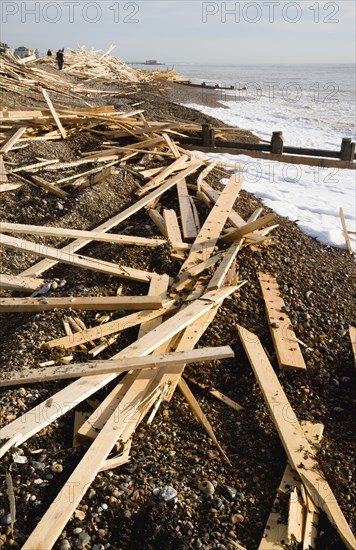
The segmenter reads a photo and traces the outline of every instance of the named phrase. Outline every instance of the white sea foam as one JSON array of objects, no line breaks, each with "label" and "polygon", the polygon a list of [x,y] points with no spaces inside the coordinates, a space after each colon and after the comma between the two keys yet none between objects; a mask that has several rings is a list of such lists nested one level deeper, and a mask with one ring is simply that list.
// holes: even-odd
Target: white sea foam
[{"label": "white sea foam", "polygon": [[[246,87],[246,91],[221,91],[222,108],[212,108],[204,105],[204,95],[210,92],[202,90],[202,104],[188,105],[234,126],[248,129],[263,139],[270,140],[273,131],[283,131],[285,145],[340,150],[342,137],[351,137],[355,142],[355,91],[354,70],[353,66],[267,66],[225,67],[221,66],[199,67],[176,67],[195,82],[218,83],[222,85],[234,85],[238,88]],[[212,159],[243,165],[244,189],[254,194],[277,213],[297,222],[302,231],[326,244],[346,248],[339,215],[339,207],[343,208],[348,229],[356,231],[356,170],[312,167],[304,165],[293,165],[243,156],[209,154]],[[354,235],[350,235],[352,246],[356,253],[356,240]]]}]

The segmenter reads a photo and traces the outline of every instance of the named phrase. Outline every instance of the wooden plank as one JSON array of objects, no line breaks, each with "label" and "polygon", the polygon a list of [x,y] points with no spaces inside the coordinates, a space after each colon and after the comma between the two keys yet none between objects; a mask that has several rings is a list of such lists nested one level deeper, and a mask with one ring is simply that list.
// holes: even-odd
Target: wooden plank
[{"label": "wooden plank", "polygon": [[82,190],[93,186],[103,182],[108,178],[112,176],[115,172],[115,170],[114,166],[108,166],[103,169],[99,172],[94,175],[90,176],[86,176],[84,181],[81,181],[80,184],[75,186],[78,189]]},{"label": "wooden plank", "polygon": [[[0,184],[4,184],[8,184],[8,180],[4,163],[3,156],[4,155],[0,155]],[[1,191],[3,191],[8,190],[2,185],[0,187]],[[12,185],[14,184],[10,184],[8,185]]]},{"label": "wooden plank", "polygon": [[225,253],[221,262],[215,271],[213,276],[210,281],[207,288],[210,290],[220,288],[222,282],[225,278],[231,266],[235,260],[236,256],[241,248],[242,240],[240,239],[232,244],[229,248]]},{"label": "wooden plank", "polygon": [[349,329],[349,333],[352,347],[354,359],[354,364],[356,369],[356,328],[352,326],[350,326]]},{"label": "wooden plank", "polygon": [[221,232],[231,211],[243,183],[243,179],[234,175],[230,179],[208,216],[192,246],[191,250],[187,259],[182,266],[181,271],[186,271],[195,265],[209,258],[212,254]]},{"label": "wooden plank", "polygon": [[64,129],[60,120],[49,96],[47,90],[41,88],[42,93],[47,104],[55,121],[58,128],[61,134],[63,139],[66,139],[67,135],[65,129]]},{"label": "wooden plank", "polygon": [[108,296],[106,297],[64,297],[54,298],[50,297],[22,298],[0,298],[0,313],[9,312],[34,312],[50,310],[54,308],[61,309],[77,309],[87,311],[98,311],[103,310],[105,311],[157,309],[162,307],[162,301],[159,296]]},{"label": "wooden plank", "polygon": [[67,365],[60,365],[34,368],[24,371],[17,371],[9,374],[5,373],[0,373],[0,387],[10,386],[54,380],[77,378],[84,376],[94,376],[114,373],[119,374],[124,372],[145,369],[168,368],[183,364],[196,363],[234,357],[234,351],[228,346],[223,346],[219,347],[209,347],[192,350],[153,355],[146,357],[134,357],[118,359],[113,359],[105,361],[95,361],[84,363],[74,363]]},{"label": "wooden plank", "polygon": [[45,343],[43,347],[48,348],[61,347],[66,349],[74,347],[78,345],[83,344],[92,340],[96,340],[109,335],[135,326],[165,314],[173,308],[171,301],[168,306],[155,310],[140,311],[114,320],[89,329],[78,331],[76,334],[52,340]]},{"label": "wooden plank", "polygon": [[282,370],[306,370],[306,365],[297,338],[292,327],[291,321],[285,310],[285,303],[280,294],[278,284],[275,278],[268,274],[259,272],[258,276],[265,304],[268,322],[279,365]]},{"label": "wooden plank", "polygon": [[219,451],[222,455],[228,464],[231,464],[230,460],[221,446],[208,419],[202,410],[198,402],[187,384],[183,378],[180,378],[178,385],[180,390],[184,396],[186,400],[190,406],[194,414],[198,420],[203,426],[206,432],[217,447]]},{"label": "wooden plank", "polygon": [[[216,203],[220,195],[220,193],[212,188],[210,185],[203,181],[201,184],[201,191],[214,203]],[[238,228],[242,226],[246,223],[244,219],[234,210],[232,210],[228,218],[229,223],[235,227]]]},{"label": "wooden plank", "polygon": [[337,530],[343,542],[349,550],[353,550],[356,545],[356,540],[348,525],[344,516],[328,483],[318,468],[318,463],[315,457],[315,452],[310,445],[277,377],[257,336],[238,325],[238,332],[263,395],[291,465],[297,472],[316,506],[323,510]]},{"label": "wooden plank", "polygon": [[31,181],[36,184],[36,185],[49,192],[60,198],[66,198],[68,195],[68,193],[58,188],[54,185],[39,176],[34,175],[32,176],[31,177]]},{"label": "wooden plank", "polygon": [[197,229],[193,212],[189,196],[186,180],[184,179],[177,184],[177,189],[182,229],[184,239],[188,241],[194,241],[197,236]]},{"label": "wooden plank", "polygon": [[[5,184],[0,184],[0,193],[4,192],[13,191],[21,187],[23,185],[19,184],[9,184],[3,183]],[[1,160],[1,156],[0,158]]]},{"label": "wooden plank", "polygon": [[351,255],[353,254],[353,250],[351,244],[350,237],[349,239],[349,234],[347,229],[346,222],[343,210],[341,207],[339,210],[340,219],[341,219],[342,228],[345,240],[347,250]]},{"label": "wooden plank", "polygon": [[290,492],[289,508],[288,513],[287,536],[286,541],[288,545],[296,542],[301,544],[303,535],[303,508],[301,499],[299,495],[296,487]]},{"label": "wooden plank", "polygon": [[21,127],[9,138],[7,142],[4,143],[0,149],[0,155],[7,154],[15,144],[27,130],[27,127]]},{"label": "wooden plank", "polygon": [[254,158],[258,158],[291,164],[299,164],[304,165],[325,167],[329,168],[356,169],[356,162],[343,161],[336,159],[319,158],[297,155],[286,154],[284,153],[280,155],[236,148],[220,147],[206,147],[195,145],[187,145],[186,143],[185,147],[187,150],[198,151],[209,153],[227,153],[233,155],[245,155]]},{"label": "wooden plank", "polygon": [[0,288],[5,289],[12,290],[16,290],[21,292],[25,292],[30,291],[32,292],[37,290],[43,286],[45,282],[44,279],[38,279],[27,277],[18,276],[14,275],[0,274]]},{"label": "wooden plank", "polygon": [[177,145],[175,143],[166,132],[162,132],[162,136],[166,142],[174,157],[177,159],[181,156],[181,154],[178,149]]},{"label": "wooden plank", "polygon": [[277,215],[273,213],[269,213],[261,218],[245,224],[245,225],[239,228],[231,230],[227,233],[221,238],[221,242],[226,243],[231,242],[237,239],[242,237],[247,234],[254,231],[267,224],[273,221],[277,216]]},{"label": "wooden plank", "polygon": [[205,390],[211,395],[222,402],[234,409],[234,410],[239,411],[243,409],[243,407],[233,400],[218,390],[214,389],[213,390],[210,386],[198,383],[195,379],[191,377],[184,374],[184,378],[185,378],[196,385]]},{"label": "wooden plank", "polygon": [[[296,486],[300,492],[302,486],[300,478],[287,462],[285,470],[278,488],[276,492],[276,495],[258,550],[284,550],[287,539],[287,524],[283,523],[280,511],[280,500],[281,496],[289,493]],[[316,534],[316,527],[318,519],[318,513],[309,514],[307,509],[305,509],[306,520],[303,539],[308,540],[308,546],[304,549],[314,548]],[[309,422],[301,423],[304,432],[310,444],[314,445],[320,441],[324,427],[322,424],[314,424]],[[310,518],[315,525],[310,524]]]},{"label": "wooden plank", "polygon": [[20,233],[33,235],[69,238],[89,238],[93,241],[115,243],[121,245],[132,245],[148,247],[155,247],[167,244],[167,241],[163,239],[148,238],[125,235],[120,235],[101,232],[62,228],[50,226],[40,226],[24,224],[17,224],[5,222],[0,222],[0,230],[6,233]]},{"label": "wooden plank", "polygon": [[151,275],[147,272],[124,266],[119,267],[111,263],[89,257],[79,255],[71,254],[60,249],[42,245],[28,241],[0,234],[0,244],[6,247],[22,251],[34,255],[46,257],[62,263],[89,270],[116,276],[121,278],[143,282],[149,282]]},{"label": "wooden plank", "polygon": [[163,217],[165,225],[167,232],[168,240],[172,243],[182,243],[183,245],[180,229],[178,222],[177,216],[174,210],[170,209],[163,209]]},{"label": "wooden plank", "polygon": [[160,231],[162,235],[168,238],[168,233],[166,225],[163,216],[154,208],[149,208],[148,213],[150,218]]},{"label": "wooden plank", "polygon": [[[159,197],[165,192],[175,185],[179,181],[197,169],[201,164],[197,163],[197,164],[188,168],[181,173],[169,179],[164,184],[136,203],[118,214],[114,217],[99,225],[94,231],[99,232],[106,232],[118,225],[129,217],[137,212],[153,200]],[[34,276],[39,275],[56,264],[58,260],[52,260],[46,259],[32,266],[21,273],[22,276]],[[60,254],[69,252],[72,254],[83,247],[90,243],[92,239],[79,239],[60,249]]]},{"label": "wooden plank", "polygon": [[180,170],[184,167],[188,159],[188,155],[182,155],[173,162],[173,163],[166,167],[158,174],[154,177],[145,185],[139,189],[135,194],[140,197],[149,191],[153,189],[162,183],[169,176],[175,171]]}]

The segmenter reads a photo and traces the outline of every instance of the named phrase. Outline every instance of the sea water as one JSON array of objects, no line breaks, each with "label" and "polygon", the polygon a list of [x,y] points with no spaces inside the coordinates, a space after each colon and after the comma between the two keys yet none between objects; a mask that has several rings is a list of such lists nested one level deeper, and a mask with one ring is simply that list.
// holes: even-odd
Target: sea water
[{"label": "sea water", "polygon": [[[199,102],[186,104],[236,127],[247,129],[263,140],[269,141],[273,131],[283,131],[285,145],[292,146],[318,148],[339,151],[343,137],[356,139],[355,125],[356,91],[355,66],[351,65],[248,65],[243,66],[225,65],[176,65],[174,70],[194,83],[219,84],[218,95],[219,107],[212,108],[206,105],[209,89],[201,89]],[[302,230],[326,244],[345,248],[345,239],[342,232],[339,211],[342,206],[349,231],[356,231],[356,171],[334,168],[324,168],[282,163],[242,156],[211,154],[212,158],[240,165],[245,181],[244,188],[253,193],[279,214],[296,221]],[[352,246],[356,252],[355,236],[350,235]],[[222,89],[232,86],[233,90]]]}]

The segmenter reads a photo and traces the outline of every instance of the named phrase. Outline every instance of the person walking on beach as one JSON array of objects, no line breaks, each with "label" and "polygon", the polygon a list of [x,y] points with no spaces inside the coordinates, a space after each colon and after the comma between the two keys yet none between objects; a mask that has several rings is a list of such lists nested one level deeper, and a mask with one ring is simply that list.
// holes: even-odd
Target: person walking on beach
[{"label": "person walking on beach", "polygon": [[61,51],[61,49],[57,51],[56,57],[58,65],[58,69],[61,70],[62,70],[64,62],[64,47]]},{"label": "person walking on beach", "polygon": [[48,49],[47,54],[47,56],[51,57],[52,56],[52,52],[51,49]]}]

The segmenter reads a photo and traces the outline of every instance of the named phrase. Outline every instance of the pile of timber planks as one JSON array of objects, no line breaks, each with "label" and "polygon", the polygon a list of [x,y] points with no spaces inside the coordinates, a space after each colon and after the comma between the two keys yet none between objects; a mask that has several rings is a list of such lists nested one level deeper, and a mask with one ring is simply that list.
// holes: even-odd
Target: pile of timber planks
[{"label": "pile of timber planks", "polygon": [[[66,175],[55,182],[31,174],[31,183],[62,198],[66,198],[65,184],[84,188],[112,175],[112,167],[129,159],[155,158],[161,160],[162,166],[151,169],[129,165],[142,182],[137,192],[137,202],[91,231],[3,222],[1,226],[0,245],[44,258],[18,275],[0,275],[0,288],[24,294],[41,291],[47,284],[43,274],[59,262],[78,268],[106,274],[146,285],[145,296],[52,296],[8,297],[0,299],[0,310],[3,314],[59,310],[63,323],[63,333],[57,338],[45,341],[42,346],[54,354],[51,360],[23,371],[0,373],[0,386],[24,385],[49,380],[76,379],[25,415],[16,419],[0,429],[0,456],[20,445],[114,380],[116,385],[74,434],[76,441],[88,445],[88,449],[24,545],[23,549],[52,548],[98,472],[121,466],[130,460],[130,444],[138,426],[149,413],[152,420],[162,402],[171,399],[178,386],[192,410],[225,460],[230,461],[210,423],[183,377],[185,365],[233,357],[231,347],[201,348],[196,347],[226,298],[237,296],[238,289],[247,281],[239,281],[237,263],[239,253],[247,246],[262,246],[270,242],[276,216],[271,213],[263,215],[259,208],[246,220],[235,210],[243,180],[234,174],[220,193],[205,180],[216,165],[178,146],[172,138],[182,127],[146,121],[142,111],[119,113],[111,107],[64,110],[55,108],[47,91],[43,89],[42,96],[49,108],[36,112],[2,112],[4,125],[13,124],[11,137],[4,138],[1,148],[1,173],[7,175],[3,160],[16,144],[24,144],[29,139],[65,139],[76,131],[95,131],[107,140],[99,150],[84,154],[74,162],[63,164],[56,159],[34,162],[32,167],[18,167],[9,171],[8,176],[15,176],[17,168],[28,175],[38,168],[46,168],[48,173],[72,169],[80,165],[100,163],[100,168],[91,169],[78,176]],[[315,538],[315,524],[319,511],[323,509],[337,529],[347,548],[353,548],[355,541],[324,477],[316,470],[315,453],[296,417],[289,414],[287,423],[280,411],[292,409],[256,336],[239,327],[239,334],[288,456],[290,466],[289,477],[294,479],[287,534],[291,542],[299,541],[312,546]],[[275,278],[266,272],[258,274],[276,356],[280,369],[305,371],[306,366]],[[167,273],[162,275],[77,254],[81,248],[96,241],[122,246],[127,244],[143,247],[169,246],[171,257],[180,262],[179,274],[173,281]],[[109,231],[144,209],[161,234],[149,239]],[[107,360],[93,359],[109,348],[123,329],[139,326],[138,339]],[[103,316],[96,326],[85,326],[76,310],[119,311],[125,309],[124,316],[113,319]],[[76,239],[63,249],[32,242],[31,235]],[[177,198],[177,209],[165,208],[161,197],[170,190],[175,190]],[[83,70],[104,77],[97,64],[91,65],[84,53],[81,57]],[[219,392],[211,389],[210,394],[237,410],[239,405]],[[124,443],[122,453],[112,458],[108,457],[119,440]],[[208,207],[208,214],[202,220],[196,207],[199,202]],[[86,362],[74,362],[75,352],[88,353]],[[266,533],[260,548],[270,548]],[[130,136],[130,143],[123,146],[117,141]],[[70,500],[64,488],[71,487]]]}]

